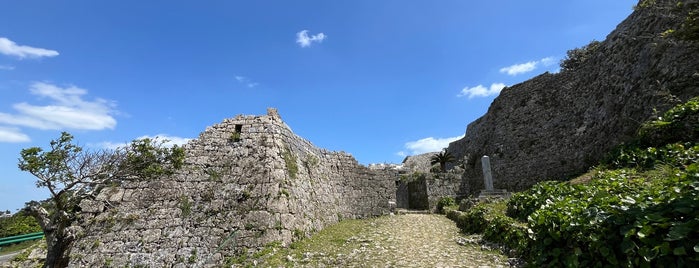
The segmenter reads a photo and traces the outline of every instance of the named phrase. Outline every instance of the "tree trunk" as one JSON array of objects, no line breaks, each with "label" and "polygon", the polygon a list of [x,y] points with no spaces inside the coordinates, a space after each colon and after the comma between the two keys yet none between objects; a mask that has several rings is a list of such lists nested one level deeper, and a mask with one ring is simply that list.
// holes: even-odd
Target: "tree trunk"
[{"label": "tree trunk", "polygon": [[48,268],[60,268],[67,267],[69,262],[69,248],[70,250],[71,239],[65,237],[65,228],[58,228],[61,230],[54,230],[49,232],[45,231],[46,240],[47,244],[47,256],[43,267]]},{"label": "tree trunk", "polygon": [[70,225],[70,220],[61,212],[50,215],[47,210],[41,207],[38,202],[35,202],[28,205],[27,210],[39,223],[44,233],[47,245],[47,256],[43,267],[54,268],[68,267],[69,259],[70,247],[75,237],[68,235],[66,227]]}]

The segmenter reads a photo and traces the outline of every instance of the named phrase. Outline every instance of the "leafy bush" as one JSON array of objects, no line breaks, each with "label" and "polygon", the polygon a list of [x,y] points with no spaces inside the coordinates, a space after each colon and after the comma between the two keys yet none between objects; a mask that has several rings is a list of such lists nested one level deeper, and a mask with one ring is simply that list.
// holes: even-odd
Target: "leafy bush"
[{"label": "leafy bush", "polygon": [[525,224],[519,223],[515,220],[505,215],[503,209],[499,208],[499,203],[479,203],[465,212],[451,209],[446,209],[446,214],[448,218],[453,220],[462,231],[467,234],[482,233],[485,240],[494,242],[513,250],[518,254],[523,253],[530,243],[530,239],[527,234],[527,229]]},{"label": "leafy bush", "polygon": [[[617,170],[602,172],[588,185],[580,185],[576,195],[562,196],[553,196],[528,216],[528,221],[532,242],[528,254],[533,265],[576,266],[612,265],[617,266],[688,266],[699,265],[699,183],[699,165],[691,164],[685,172],[675,168],[673,177],[662,179],[648,179],[632,170]],[[545,184],[538,187],[568,187],[563,184]],[[546,192],[557,192],[554,188]]]},{"label": "leafy bush", "polygon": [[20,211],[9,217],[0,218],[0,238],[5,237],[20,235],[37,232],[41,232],[42,230],[39,224],[35,218],[29,215],[25,211]]},{"label": "leafy bush", "polygon": [[436,205],[436,208],[439,213],[443,212],[445,207],[453,206],[456,204],[454,199],[452,197],[446,196],[448,197],[444,197],[440,198],[440,199]]},{"label": "leafy bush", "polygon": [[586,184],[574,184],[566,182],[541,182],[526,191],[514,195],[508,200],[506,216],[488,209],[487,205],[479,204],[466,212],[448,211],[447,216],[456,221],[458,226],[468,233],[482,233],[485,239],[500,243],[518,251],[534,267],[544,266],[593,267],[699,267],[699,144],[699,136],[694,132],[699,131],[699,99],[695,98],[670,110],[657,120],[645,124],[634,142],[617,148]]},{"label": "leafy bush", "polygon": [[528,216],[532,214],[536,210],[545,205],[553,202],[552,198],[571,195],[577,190],[574,186],[564,182],[544,181],[533,186],[528,190],[523,192],[517,193],[512,196],[507,204],[507,215],[521,221],[526,221]]}]

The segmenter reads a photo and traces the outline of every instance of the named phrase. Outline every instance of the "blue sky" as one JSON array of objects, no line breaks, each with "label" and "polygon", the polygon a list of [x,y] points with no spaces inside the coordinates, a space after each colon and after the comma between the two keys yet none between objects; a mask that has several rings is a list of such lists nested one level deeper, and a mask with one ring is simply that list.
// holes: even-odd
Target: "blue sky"
[{"label": "blue sky", "polygon": [[547,71],[555,72],[566,51],[603,38],[631,13],[635,0],[512,1],[494,1],[379,1],[375,0],[331,1],[6,1],[0,11],[0,210],[17,210],[27,201],[47,198],[46,192],[35,188],[33,177],[16,169],[20,149],[35,146],[45,147],[63,131],[71,132],[81,146],[99,149],[145,136],[166,136],[178,143],[195,137],[207,127],[239,114],[265,114],[267,107],[277,107],[282,117],[297,134],[324,148],[351,153],[362,163],[401,162],[405,155],[439,150],[464,133],[467,124],[483,115],[502,87],[513,85]]}]

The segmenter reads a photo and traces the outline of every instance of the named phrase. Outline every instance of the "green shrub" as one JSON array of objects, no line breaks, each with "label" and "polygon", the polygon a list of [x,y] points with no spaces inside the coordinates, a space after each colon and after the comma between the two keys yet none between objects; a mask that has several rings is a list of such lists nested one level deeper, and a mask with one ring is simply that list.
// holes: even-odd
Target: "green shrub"
[{"label": "green shrub", "polygon": [[648,179],[645,173],[638,173],[633,170],[616,170],[601,172],[587,185],[577,185],[575,194],[559,195],[569,190],[570,186],[562,183],[537,185],[533,188],[561,188],[565,190],[548,189],[544,192],[553,193],[543,205],[538,202],[529,202],[538,208],[525,208],[526,211],[534,210],[528,217],[528,224],[531,231],[531,243],[528,247],[529,262],[536,266],[544,265],[559,266],[650,266],[654,267],[691,266],[699,265],[699,182],[699,166],[692,164],[684,171],[675,168],[673,177],[658,179]]},{"label": "green shrub", "polygon": [[454,199],[452,197],[446,196],[448,197],[444,197],[440,198],[440,199],[436,205],[436,207],[437,211],[441,213],[445,210],[442,210],[446,207],[453,206],[456,204]]},{"label": "green shrub", "polygon": [[530,243],[530,238],[528,237],[526,224],[518,223],[517,221],[503,214],[503,210],[498,208],[498,204],[479,203],[467,211],[464,212],[448,208],[446,209],[446,216],[456,222],[457,226],[466,234],[482,233],[484,239],[489,241],[494,242],[513,250],[518,255],[525,251]]},{"label": "green shrub", "polygon": [[25,211],[21,211],[16,213],[9,217],[0,218],[0,238],[25,234],[37,232],[41,232],[42,230],[39,224],[34,217],[29,215]]}]

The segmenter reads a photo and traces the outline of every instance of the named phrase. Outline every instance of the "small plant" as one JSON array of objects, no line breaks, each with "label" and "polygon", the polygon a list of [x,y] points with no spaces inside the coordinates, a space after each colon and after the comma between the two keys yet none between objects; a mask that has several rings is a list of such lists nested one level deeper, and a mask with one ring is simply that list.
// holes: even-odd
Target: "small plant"
[{"label": "small plant", "polygon": [[188,259],[188,263],[192,264],[196,262],[197,260],[197,251],[196,249],[192,249],[191,254]]},{"label": "small plant", "polygon": [[179,200],[180,209],[183,217],[186,217],[190,215],[192,211],[192,204],[188,197],[184,195],[182,195]]},{"label": "small plant", "polygon": [[297,158],[291,151],[289,147],[287,146],[282,153],[282,156],[285,162],[287,169],[288,174],[290,178],[295,179],[297,176],[298,171]]},{"label": "small plant", "polygon": [[237,142],[241,140],[241,133],[237,132],[233,132],[229,137],[229,142]]},{"label": "small plant", "polygon": [[275,223],[275,224],[274,228],[279,231],[280,230],[284,229],[283,228],[283,226],[281,220],[277,220]]},{"label": "small plant", "polygon": [[218,171],[214,169],[206,169],[204,172],[208,175],[210,180],[213,181],[221,181],[222,176],[221,172]]},{"label": "small plant", "polygon": [[279,192],[280,197],[282,195],[283,195],[287,197],[287,199],[290,195],[290,194],[287,189],[283,189],[283,187]]}]

